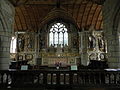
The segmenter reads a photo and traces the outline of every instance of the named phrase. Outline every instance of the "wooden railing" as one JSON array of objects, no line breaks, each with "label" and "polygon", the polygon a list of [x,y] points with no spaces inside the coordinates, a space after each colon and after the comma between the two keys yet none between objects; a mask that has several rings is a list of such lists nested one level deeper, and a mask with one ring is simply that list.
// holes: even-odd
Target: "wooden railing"
[{"label": "wooden railing", "polygon": [[61,87],[65,88],[80,87],[113,87],[120,88],[120,71],[114,71],[96,70],[84,70],[74,71],[52,70],[54,71],[50,70],[39,70],[21,71],[15,71],[1,70],[0,73],[0,88],[12,88],[16,87],[19,88],[23,87],[25,88],[30,87],[28,88],[33,87],[40,88],[38,87],[51,88],[57,88]]}]

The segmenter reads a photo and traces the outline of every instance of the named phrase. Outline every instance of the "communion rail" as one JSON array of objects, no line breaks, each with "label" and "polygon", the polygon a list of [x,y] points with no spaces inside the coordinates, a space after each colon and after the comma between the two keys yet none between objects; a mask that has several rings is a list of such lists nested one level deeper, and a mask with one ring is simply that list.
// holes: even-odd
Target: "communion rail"
[{"label": "communion rail", "polygon": [[57,70],[34,70],[20,71],[16,71],[0,70],[0,88],[33,88],[41,88],[39,87],[48,88],[70,88],[77,87],[75,88],[86,87],[113,87],[120,88],[120,71],[114,71],[96,70],[81,70],[77,71]]}]

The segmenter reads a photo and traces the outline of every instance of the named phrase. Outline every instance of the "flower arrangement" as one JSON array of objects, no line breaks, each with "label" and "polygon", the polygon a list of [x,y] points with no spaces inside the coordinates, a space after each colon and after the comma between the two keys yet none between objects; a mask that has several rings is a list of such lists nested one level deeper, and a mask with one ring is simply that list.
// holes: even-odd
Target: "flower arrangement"
[{"label": "flower arrangement", "polygon": [[61,62],[56,62],[55,65],[58,70],[61,65]]}]

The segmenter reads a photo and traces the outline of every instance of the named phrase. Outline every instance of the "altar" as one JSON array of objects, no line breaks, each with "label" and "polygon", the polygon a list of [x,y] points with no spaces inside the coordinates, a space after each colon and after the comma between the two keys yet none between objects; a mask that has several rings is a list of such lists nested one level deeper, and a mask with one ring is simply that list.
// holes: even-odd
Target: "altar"
[{"label": "altar", "polygon": [[49,57],[51,58],[45,57],[47,58],[42,58],[42,65],[47,65],[45,64],[49,65],[47,64],[52,65],[56,65],[58,63],[61,65],[67,65],[68,63],[68,58],[66,57]]},{"label": "altar", "polygon": [[55,65],[60,64],[58,65],[62,67],[66,66],[77,65],[80,61],[80,59],[77,53],[63,53],[59,54],[51,53],[42,53],[41,58],[42,56],[42,65],[45,66],[57,66]]}]

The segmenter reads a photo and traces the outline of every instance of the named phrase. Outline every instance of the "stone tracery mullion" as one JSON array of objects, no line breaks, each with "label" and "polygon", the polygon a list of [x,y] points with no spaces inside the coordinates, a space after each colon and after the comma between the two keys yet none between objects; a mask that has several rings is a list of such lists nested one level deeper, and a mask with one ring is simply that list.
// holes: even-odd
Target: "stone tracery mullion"
[{"label": "stone tracery mullion", "polygon": [[[63,47],[65,43],[64,39],[65,41],[65,32],[68,32],[64,30],[66,29],[67,30],[65,27],[66,26],[61,23],[57,23],[55,24],[51,27],[49,35],[51,33],[53,33],[53,40],[49,40],[52,41],[54,46],[57,47],[55,46],[59,45]],[[50,44],[52,44],[51,41]],[[51,39],[51,38],[50,37],[50,39]]]}]

